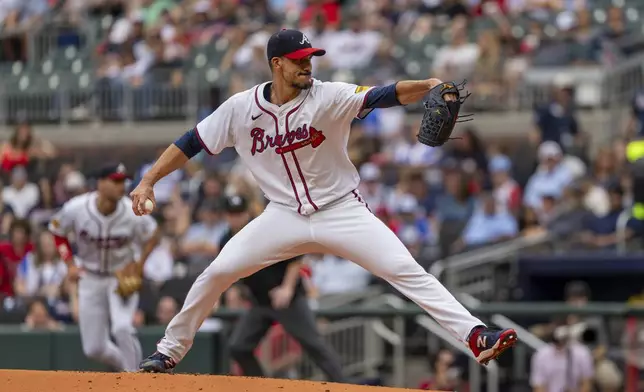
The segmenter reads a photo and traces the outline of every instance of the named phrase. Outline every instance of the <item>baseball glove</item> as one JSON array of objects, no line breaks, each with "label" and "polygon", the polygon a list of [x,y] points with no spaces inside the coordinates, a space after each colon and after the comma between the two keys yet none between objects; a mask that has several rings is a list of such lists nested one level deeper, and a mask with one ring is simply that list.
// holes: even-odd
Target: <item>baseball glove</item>
[{"label": "baseball glove", "polygon": [[131,263],[131,264],[116,272],[116,277],[118,281],[118,285],[116,291],[124,300],[129,298],[135,293],[139,291],[142,285],[142,272],[139,263]]},{"label": "baseball glove", "polygon": [[[470,121],[469,115],[463,115],[459,120],[459,112],[463,103],[470,95],[469,91],[463,97],[461,93],[467,81],[463,81],[460,85],[453,82],[442,83],[431,89],[426,99],[423,103],[426,110],[423,116],[419,132],[417,137],[420,142],[431,147],[441,146],[450,139],[456,123]],[[445,96],[451,94],[457,98],[446,100]]]}]

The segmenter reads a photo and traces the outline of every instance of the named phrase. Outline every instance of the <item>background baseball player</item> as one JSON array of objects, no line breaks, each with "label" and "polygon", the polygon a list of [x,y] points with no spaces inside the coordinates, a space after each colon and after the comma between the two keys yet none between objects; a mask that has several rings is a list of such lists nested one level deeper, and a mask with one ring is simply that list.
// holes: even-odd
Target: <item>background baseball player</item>
[{"label": "background baseball player", "polygon": [[[142,355],[139,341],[132,323],[139,299],[137,291],[140,286],[143,263],[157,244],[156,221],[149,216],[137,217],[132,211],[131,200],[124,196],[127,173],[123,164],[110,164],[101,169],[98,175],[97,191],[78,196],[68,201],[49,223],[49,230],[54,234],[61,257],[67,262],[69,278],[78,281],[79,323],[83,352],[89,357],[119,371],[135,371]],[[77,250],[75,261],[67,238],[70,233],[74,237]],[[141,261],[135,261],[138,254]]]},{"label": "background baseball player", "polygon": [[[196,332],[223,292],[236,281],[282,260],[307,253],[330,253],[355,262],[385,280],[424,309],[445,328],[468,345],[479,362],[485,364],[516,342],[516,331],[490,329],[472,315],[432,276],[419,265],[392,231],[369,211],[358,191],[359,176],[347,153],[350,125],[355,117],[363,117],[375,108],[385,108],[419,101],[437,85],[440,90],[458,93],[453,84],[442,84],[439,80],[401,81],[384,87],[367,87],[338,82],[324,83],[311,78],[311,57],[325,55],[325,50],[312,47],[307,37],[297,30],[282,30],[268,39],[267,52],[273,80],[231,97],[193,129],[187,132],[164,152],[131,194],[135,214],[146,215],[145,202],[154,199],[153,186],[162,178],[182,166],[202,149],[215,155],[227,147],[234,147],[270,202],[262,214],[247,225],[228,242],[217,258],[195,281],[180,312],[169,324],[156,352],[139,365],[143,371],[168,372],[184,357],[191,346]],[[441,117],[445,111],[440,107],[427,107]],[[450,133],[436,132],[447,141]],[[452,128],[458,113],[448,123]],[[448,99],[459,100],[458,95]],[[443,130],[432,126],[431,130]]]}]

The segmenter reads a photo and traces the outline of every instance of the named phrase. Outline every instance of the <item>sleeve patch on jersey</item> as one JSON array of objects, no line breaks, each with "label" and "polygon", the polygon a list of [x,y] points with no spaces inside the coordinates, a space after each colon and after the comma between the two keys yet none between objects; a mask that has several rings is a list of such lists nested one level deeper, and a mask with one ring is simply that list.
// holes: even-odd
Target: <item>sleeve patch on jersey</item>
[{"label": "sleeve patch on jersey", "polygon": [[358,86],[355,91],[355,94],[358,94],[367,90],[372,87],[368,86]]},{"label": "sleeve patch on jersey", "polygon": [[59,229],[60,227],[60,222],[56,219],[52,219],[50,223],[53,228],[55,229]]}]

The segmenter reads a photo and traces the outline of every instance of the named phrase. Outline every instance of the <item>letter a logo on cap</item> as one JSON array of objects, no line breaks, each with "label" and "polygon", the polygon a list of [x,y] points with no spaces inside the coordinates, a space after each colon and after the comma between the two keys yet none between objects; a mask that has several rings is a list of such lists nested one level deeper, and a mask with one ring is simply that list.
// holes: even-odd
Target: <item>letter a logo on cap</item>
[{"label": "letter a logo on cap", "polygon": [[307,35],[302,34],[303,37],[302,40],[299,42],[301,46],[302,45],[305,43],[308,43],[309,45],[311,44],[309,40],[306,36]]}]

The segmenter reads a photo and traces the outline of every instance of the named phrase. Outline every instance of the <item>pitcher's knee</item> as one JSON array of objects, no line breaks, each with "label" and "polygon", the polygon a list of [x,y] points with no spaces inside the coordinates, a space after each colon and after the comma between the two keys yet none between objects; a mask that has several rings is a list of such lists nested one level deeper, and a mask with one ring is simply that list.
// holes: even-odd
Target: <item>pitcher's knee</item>
[{"label": "pitcher's knee", "polygon": [[214,262],[210,264],[198,278],[198,280],[203,279],[211,281],[215,281],[224,283],[229,282],[232,284],[242,276],[242,272],[237,264],[239,263],[233,263],[227,260],[220,263],[219,260],[215,260]]}]

